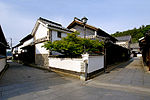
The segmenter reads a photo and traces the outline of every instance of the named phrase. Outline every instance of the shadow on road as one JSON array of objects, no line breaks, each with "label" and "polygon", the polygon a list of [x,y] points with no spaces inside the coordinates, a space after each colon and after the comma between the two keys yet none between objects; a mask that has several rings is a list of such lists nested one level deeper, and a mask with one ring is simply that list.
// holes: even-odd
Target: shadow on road
[{"label": "shadow on road", "polygon": [[[131,59],[118,65],[116,65],[112,68],[109,70],[109,72],[115,70],[117,70],[121,68],[125,68],[127,66],[135,60],[135,58],[131,58]],[[138,59],[137,57],[136,59]]]},{"label": "shadow on road", "polygon": [[[60,85],[63,85],[67,83],[71,83],[71,80],[68,80],[64,78],[64,77],[57,74],[53,72],[49,72],[47,71],[34,68],[15,63],[10,63],[10,66],[0,81],[0,97],[7,99],[11,97],[14,97],[20,95],[26,94],[32,92],[36,92],[46,90],[51,88],[52,87],[56,87]],[[53,91],[55,91],[54,89]],[[57,88],[56,89],[57,91]]]}]

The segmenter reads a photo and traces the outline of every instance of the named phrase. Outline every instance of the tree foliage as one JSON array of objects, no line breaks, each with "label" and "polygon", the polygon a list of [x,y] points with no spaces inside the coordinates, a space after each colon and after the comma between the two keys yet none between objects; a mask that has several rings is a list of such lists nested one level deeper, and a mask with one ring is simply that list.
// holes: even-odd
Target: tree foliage
[{"label": "tree foliage", "polygon": [[99,41],[100,40],[83,39],[85,38],[78,37],[79,33],[75,32],[76,33],[68,33],[66,37],[62,38],[61,40],[57,40],[53,42],[49,41],[45,43],[43,47],[44,47],[48,50],[55,51],[63,54],[67,56],[71,56],[80,55],[84,52],[84,44],[86,48],[86,52],[93,53],[98,53],[102,52],[103,46],[104,48],[104,43]]},{"label": "tree foliage", "polygon": [[141,27],[137,29],[138,28],[136,28],[129,30],[121,32],[116,31],[118,32],[115,33],[111,35],[115,37],[116,37],[128,35],[131,35],[132,39],[132,42],[138,42],[138,38],[139,39],[144,36],[145,36],[145,34],[149,29],[150,31],[150,25],[145,25],[147,26],[142,25]]}]

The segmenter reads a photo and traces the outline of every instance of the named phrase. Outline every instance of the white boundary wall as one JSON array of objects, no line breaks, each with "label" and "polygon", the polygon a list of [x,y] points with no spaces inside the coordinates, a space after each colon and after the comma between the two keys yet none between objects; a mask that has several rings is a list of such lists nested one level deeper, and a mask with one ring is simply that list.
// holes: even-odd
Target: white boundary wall
[{"label": "white boundary wall", "polygon": [[0,72],[3,70],[6,64],[6,58],[0,58]]},{"label": "white boundary wall", "polygon": [[85,62],[89,63],[88,64],[87,73],[90,73],[100,69],[104,68],[104,57],[103,55],[95,56],[83,55],[82,58],[57,58],[49,57],[49,66],[53,68],[57,68],[67,70],[78,72],[85,72]]},{"label": "white boundary wall", "polygon": [[104,56],[89,56],[88,59],[88,71],[86,72],[90,73],[97,70],[104,68]]},{"label": "white boundary wall", "polygon": [[49,66],[53,68],[56,68],[68,70],[77,72],[81,72],[81,67],[83,60],[79,58],[71,58],[73,59],[69,58],[49,58]]}]

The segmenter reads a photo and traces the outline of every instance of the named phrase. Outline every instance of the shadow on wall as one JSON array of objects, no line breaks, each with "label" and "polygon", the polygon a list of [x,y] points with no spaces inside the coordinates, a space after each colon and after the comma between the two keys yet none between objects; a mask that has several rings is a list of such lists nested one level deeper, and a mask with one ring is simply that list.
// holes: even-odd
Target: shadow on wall
[{"label": "shadow on wall", "polygon": [[118,62],[122,62],[126,61],[130,59],[130,51],[127,49],[117,45],[110,43],[105,45],[107,46],[106,49],[106,59],[107,65],[109,65],[114,64]]}]

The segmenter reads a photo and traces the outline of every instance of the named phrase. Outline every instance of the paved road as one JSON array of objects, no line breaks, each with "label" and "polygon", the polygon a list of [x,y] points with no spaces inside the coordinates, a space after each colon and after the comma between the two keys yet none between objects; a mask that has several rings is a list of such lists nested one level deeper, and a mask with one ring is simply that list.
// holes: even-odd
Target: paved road
[{"label": "paved road", "polygon": [[97,82],[105,83],[114,84],[127,85],[141,87],[150,88],[150,74],[144,72],[141,59],[139,58],[135,58],[129,61],[130,62],[125,63],[122,65],[117,67],[115,70],[111,71],[111,73],[105,74],[102,75],[94,79]]},{"label": "paved road", "polygon": [[10,63],[10,67],[6,72],[3,77],[0,81],[0,100],[150,100],[150,74],[144,73],[142,66],[141,60],[138,58],[136,58],[131,61],[120,66],[109,73],[105,74],[103,74],[93,79],[86,82],[81,81],[77,79],[72,78],[59,75],[53,72],[50,72],[33,68],[19,64],[15,63]]}]

